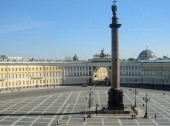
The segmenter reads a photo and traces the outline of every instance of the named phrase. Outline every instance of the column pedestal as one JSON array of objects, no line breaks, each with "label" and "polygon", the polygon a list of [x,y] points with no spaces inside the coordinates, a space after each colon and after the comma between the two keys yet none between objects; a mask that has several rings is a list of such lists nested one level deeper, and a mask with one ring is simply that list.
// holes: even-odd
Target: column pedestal
[{"label": "column pedestal", "polygon": [[112,88],[108,91],[108,110],[124,110],[123,97],[123,91],[121,89],[117,90]]}]

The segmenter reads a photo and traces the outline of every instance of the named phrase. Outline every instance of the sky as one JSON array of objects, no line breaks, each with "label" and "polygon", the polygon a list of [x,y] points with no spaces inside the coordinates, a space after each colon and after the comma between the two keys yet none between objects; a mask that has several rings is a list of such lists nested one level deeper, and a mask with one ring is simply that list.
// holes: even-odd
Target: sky
[{"label": "sky", "polygon": [[[26,58],[57,59],[64,59],[69,56],[72,57],[76,54],[80,60],[85,60],[93,58],[94,54],[98,54],[104,47],[105,53],[111,54],[111,30],[109,26],[112,16],[111,5],[113,4],[113,0],[0,0],[0,55],[19,56]],[[137,58],[140,52],[147,48],[153,51],[157,57],[168,56],[170,57],[170,7],[170,0],[117,0],[117,8],[118,6],[117,14],[119,18],[119,21],[122,25],[119,30],[119,34],[120,58]]]}]

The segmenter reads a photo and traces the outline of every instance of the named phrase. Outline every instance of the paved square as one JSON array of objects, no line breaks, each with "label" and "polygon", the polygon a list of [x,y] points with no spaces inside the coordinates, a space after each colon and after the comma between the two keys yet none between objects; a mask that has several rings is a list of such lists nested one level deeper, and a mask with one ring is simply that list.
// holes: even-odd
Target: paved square
[{"label": "paved square", "polygon": [[[0,125],[33,126],[52,126],[57,125],[57,120],[60,126],[108,126],[118,125],[133,126],[139,125],[137,126],[153,126],[157,125],[168,126],[170,125],[170,92],[166,91],[162,91],[142,89],[136,89],[140,92],[137,96],[137,105],[145,110],[145,106],[143,107],[144,102],[143,99],[147,93],[151,99],[148,103],[148,113],[149,119],[142,118],[132,119],[125,119],[123,118],[119,119],[112,117],[97,117],[87,118],[84,122],[84,118],[86,115],[85,110],[87,106],[86,96],[88,98],[88,89],[92,88],[93,94],[92,93],[93,101],[93,108],[95,108],[96,104],[99,104],[99,109],[107,106],[107,92],[109,88],[107,87],[80,87],[76,90],[69,90],[76,87],[62,87],[57,89],[52,93],[44,93],[44,95],[37,95],[33,97],[27,93],[28,96],[19,97],[15,97],[12,99],[7,98],[0,101]],[[135,96],[131,93],[130,88],[123,88],[124,92],[124,104],[129,105],[134,104]],[[156,113],[156,119],[154,118]],[[24,96],[24,91],[23,94]]]}]

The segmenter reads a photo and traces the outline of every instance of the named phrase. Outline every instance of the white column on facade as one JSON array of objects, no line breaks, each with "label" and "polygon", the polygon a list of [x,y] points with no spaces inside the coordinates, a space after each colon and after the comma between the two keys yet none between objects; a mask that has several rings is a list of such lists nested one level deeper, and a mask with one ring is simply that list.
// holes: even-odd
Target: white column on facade
[{"label": "white column on facade", "polygon": [[83,75],[85,76],[86,67],[83,67]]},{"label": "white column on facade", "polygon": [[87,65],[87,73],[86,71],[87,75],[85,76],[89,76],[89,67]]},{"label": "white column on facade", "polygon": [[83,77],[83,65],[81,68],[81,73]]},{"label": "white column on facade", "polygon": [[124,66],[124,74],[122,75],[126,75],[126,66]]},{"label": "white column on facade", "polygon": [[72,67],[72,76],[74,76],[74,67]]},{"label": "white column on facade", "polygon": [[65,75],[62,76],[65,76],[67,75],[67,67],[63,67],[64,71],[65,71]]},{"label": "white column on facade", "polygon": [[129,75],[129,66],[127,66],[127,75]]},{"label": "white column on facade", "polygon": [[69,76],[69,67],[67,65],[67,76]]},{"label": "white column on facade", "polygon": [[77,65],[76,68],[76,76],[77,78],[77,73],[78,73],[77,69]]},{"label": "white column on facade", "polygon": [[72,68],[70,66],[69,71],[71,77],[72,75],[72,69],[71,71]]},{"label": "white column on facade", "polygon": [[124,74],[126,77],[126,66],[124,66]]},{"label": "white column on facade", "polygon": [[124,68],[125,67],[121,66],[121,74],[122,72],[121,76],[124,75]]},{"label": "white column on facade", "polygon": [[124,67],[120,66],[120,72],[121,70],[120,74],[121,72],[120,76],[124,75],[123,74],[123,68]]},{"label": "white column on facade", "polygon": [[67,65],[67,76],[69,76],[69,67]]},{"label": "white column on facade", "polygon": [[72,69],[71,65],[69,69],[70,75],[71,77],[72,75]]},{"label": "white column on facade", "polygon": [[82,66],[80,66],[80,74],[82,77]]},{"label": "white column on facade", "polygon": [[87,65],[87,76],[89,76],[89,67]]},{"label": "white column on facade", "polygon": [[133,74],[136,75],[136,66],[133,66],[134,70],[133,68]]},{"label": "white column on facade", "polygon": [[83,66],[83,74],[85,77],[86,73],[85,75],[86,69],[87,68]]},{"label": "white column on facade", "polygon": [[136,70],[135,68],[135,75],[138,75],[138,68],[139,67],[135,66]]},{"label": "white column on facade", "polygon": [[94,72],[93,74],[94,70],[93,72],[93,67],[91,67],[91,74],[92,78],[93,76]]},{"label": "white column on facade", "polygon": [[80,76],[79,71],[79,65],[77,68],[77,76]]},{"label": "white column on facade", "polygon": [[132,68],[133,67],[129,66],[129,74],[132,75]]}]

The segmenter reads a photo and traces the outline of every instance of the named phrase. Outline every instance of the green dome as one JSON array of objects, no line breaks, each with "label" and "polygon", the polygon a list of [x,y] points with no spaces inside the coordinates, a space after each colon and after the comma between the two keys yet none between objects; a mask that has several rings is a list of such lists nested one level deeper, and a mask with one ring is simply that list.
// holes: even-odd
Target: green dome
[{"label": "green dome", "polygon": [[155,60],[156,58],[155,54],[150,50],[146,49],[147,50],[143,50],[140,54],[139,53],[138,60]]}]

